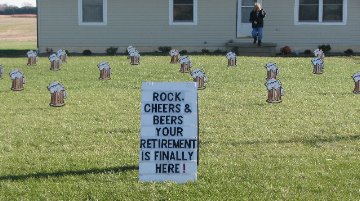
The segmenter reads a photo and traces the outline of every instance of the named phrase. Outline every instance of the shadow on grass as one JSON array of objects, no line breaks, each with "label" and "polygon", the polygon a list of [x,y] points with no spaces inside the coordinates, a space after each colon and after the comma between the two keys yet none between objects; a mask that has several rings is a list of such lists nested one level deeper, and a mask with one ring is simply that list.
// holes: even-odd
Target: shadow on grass
[{"label": "shadow on grass", "polygon": [[78,170],[63,171],[47,173],[34,173],[22,175],[10,175],[0,176],[0,181],[9,180],[13,181],[22,180],[32,179],[32,178],[36,179],[40,179],[54,177],[75,176],[85,175],[90,174],[102,174],[106,173],[111,174],[124,172],[138,170],[139,166],[125,166],[121,167],[117,167],[98,169]]},{"label": "shadow on grass", "polygon": [[[249,145],[270,144],[284,144],[301,143],[307,145],[313,146],[317,146],[322,143],[331,143],[335,142],[352,141],[360,140],[360,135],[350,135],[348,136],[331,136],[327,137],[323,136],[314,136],[307,138],[297,138],[287,139],[281,140],[283,139],[277,139],[271,140],[273,139],[259,140],[235,141],[230,141],[224,143],[233,146]],[[200,143],[205,145],[206,144],[217,143],[219,142],[207,141],[203,141]]]},{"label": "shadow on grass", "polygon": [[21,57],[26,57],[26,53],[30,50],[17,50],[7,49],[3,50],[5,49],[0,49],[0,58],[3,57],[10,57],[14,58]]},{"label": "shadow on grass", "polygon": [[277,143],[281,144],[296,143],[300,143],[308,145],[315,146],[320,143],[329,143],[345,141],[349,141],[360,140],[360,135],[351,135],[349,136],[332,136],[328,137],[320,136],[314,136],[310,138],[298,138],[283,140],[274,140],[254,141],[248,141],[238,143],[240,144],[244,144],[248,145],[255,144],[264,144]]}]

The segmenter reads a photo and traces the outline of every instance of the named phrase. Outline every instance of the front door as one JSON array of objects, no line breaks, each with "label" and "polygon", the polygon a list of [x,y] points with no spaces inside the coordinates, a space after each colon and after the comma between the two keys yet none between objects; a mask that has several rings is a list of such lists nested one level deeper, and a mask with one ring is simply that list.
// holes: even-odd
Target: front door
[{"label": "front door", "polygon": [[238,0],[237,17],[237,37],[247,37],[251,36],[252,26],[251,28],[251,23],[249,22],[250,14],[254,7],[254,4],[257,2],[261,4],[262,2],[262,0]]}]

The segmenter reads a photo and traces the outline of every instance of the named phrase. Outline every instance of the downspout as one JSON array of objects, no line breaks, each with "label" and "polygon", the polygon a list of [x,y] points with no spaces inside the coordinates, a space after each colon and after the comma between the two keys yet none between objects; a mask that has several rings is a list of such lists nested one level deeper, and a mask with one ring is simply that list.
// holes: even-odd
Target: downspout
[{"label": "downspout", "polygon": [[37,28],[36,27],[37,30],[37,49],[39,52],[39,11],[38,4],[39,6],[38,1],[39,0],[36,0],[36,10],[37,10],[36,14],[37,18],[36,16],[37,24],[36,22]]}]

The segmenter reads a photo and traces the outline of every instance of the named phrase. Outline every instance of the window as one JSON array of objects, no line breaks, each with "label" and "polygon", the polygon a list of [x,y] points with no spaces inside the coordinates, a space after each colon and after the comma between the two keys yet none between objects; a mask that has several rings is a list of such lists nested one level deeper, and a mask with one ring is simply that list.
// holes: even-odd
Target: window
[{"label": "window", "polygon": [[250,23],[249,20],[249,16],[251,12],[254,8],[254,4],[258,1],[254,0],[242,0],[241,3],[241,23]]},{"label": "window", "polygon": [[79,24],[82,25],[106,25],[107,23],[107,0],[78,0],[79,14]]},{"label": "window", "polygon": [[197,23],[197,1],[199,0],[169,0],[169,21],[170,25],[196,25]]},{"label": "window", "polygon": [[323,24],[338,25],[342,25],[346,24],[347,10],[347,0],[295,0],[295,24]]}]

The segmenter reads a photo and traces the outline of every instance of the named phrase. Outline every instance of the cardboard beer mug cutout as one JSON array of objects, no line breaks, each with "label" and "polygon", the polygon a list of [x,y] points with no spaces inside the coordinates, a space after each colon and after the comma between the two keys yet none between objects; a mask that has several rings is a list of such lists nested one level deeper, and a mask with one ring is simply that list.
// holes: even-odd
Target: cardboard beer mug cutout
[{"label": "cardboard beer mug cutout", "polygon": [[37,52],[32,50],[31,50],[27,52],[27,56],[28,60],[27,65],[36,65],[38,60]]},{"label": "cardboard beer mug cutout", "polygon": [[268,93],[268,97],[266,101],[266,102],[271,103],[278,103],[282,102],[281,97],[282,96],[284,95],[284,90],[282,86],[280,81],[275,79],[269,79],[265,84],[266,88],[267,86]]},{"label": "cardboard beer mug cutout", "polygon": [[226,57],[228,60],[228,65],[226,66],[231,67],[238,65],[237,64],[236,53],[232,52],[228,52],[226,55]]},{"label": "cardboard beer mug cutout", "polygon": [[186,56],[182,56],[179,58],[180,68],[180,72],[182,73],[186,73],[190,72],[191,64],[191,62],[190,57]]},{"label": "cardboard beer mug cutout", "polygon": [[355,83],[354,89],[353,92],[355,94],[359,94],[360,92],[359,86],[360,84],[360,72],[357,73],[352,76],[352,77]]},{"label": "cardboard beer mug cutout", "polygon": [[98,64],[98,67],[100,71],[100,75],[99,80],[107,80],[111,79],[110,77],[112,73],[112,71],[109,63],[107,62],[102,62]]},{"label": "cardboard beer mug cutout", "polygon": [[313,65],[313,73],[316,74],[322,74],[324,71],[324,63],[322,59],[317,57],[316,57],[311,60],[311,61]]},{"label": "cardboard beer mug cutout", "polygon": [[129,46],[127,49],[129,56],[128,56],[130,59],[130,64],[133,65],[139,65],[140,63],[140,56],[139,51],[134,48],[133,46]]},{"label": "cardboard beer mug cutout", "polygon": [[129,45],[127,49],[128,55],[128,59],[132,60],[130,62],[131,65],[139,65],[140,63],[140,55],[138,50],[134,47],[130,45],[130,47]]},{"label": "cardboard beer mug cutout", "polygon": [[49,57],[49,59],[51,63],[50,71],[51,70],[56,71],[60,70],[61,60],[57,55],[58,54],[51,54]]},{"label": "cardboard beer mug cutout", "polygon": [[179,59],[179,57],[180,55],[178,50],[174,49],[172,49],[169,53],[170,57],[171,55],[171,59],[170,63],[173,64],[177,64]]},{"label": "cardboard beer mug cutout", "polygon": [[135,51],[136,49],[132,46],[131,45],[127,47],[128,59],[130,59],[130,53]]},{"label": "cardboard beer mug cutout", "polygon": [[205,84],[207,83],[208,79],[204,71],[198,68],[195,69],[195,70],[191,72],[191,75],[194,81],[195,83],[196,81],[197,87],[199,90],[204,89],[206,88]]},{"label": "cardboard beer mug cutout", "polygon": [[65,87],[60,83],[56,81],[55,82],[48,84],[50,85],[46,88],[50,91],[51,95],[51,101],[49,105],[55,107],[60,107],[65,105],[64,100],[67,96],[67,94],[65,90]]},{"label": "cardboard beer mug cutout", "polygon": [[279,74],[279,70],[277,66],[276,67],[276,63],[267,63],[265,66],[265,67],[267,71],[267,75],[266,80],[272,79],[276,79],[277,75]]},{"label": "cardboard beer mug cutout", "polygon": [[313,50],[315,51],[313,52],[315,57],[319,58],[323,60],[324,60],[325,56],[324,52],[320,49],[315,49],[317,50]]},{"label": "cardboard beer mug cutout", "polygon": [[25,78],[22,71],[21,71],[17,69],[14,70],[9,73],[9,75],[12,81],[12,85],[11,90],[16,91],[20,91],[24,89],[24,86],[23,86],[25,83]]},{"label": "cardboard beer mug cutout", "polygon": [[64,63],[65,62],[66,64],[68,57],[68,56],[65,50],[59,49],[56,54],[57,54],[57,57]]}]

